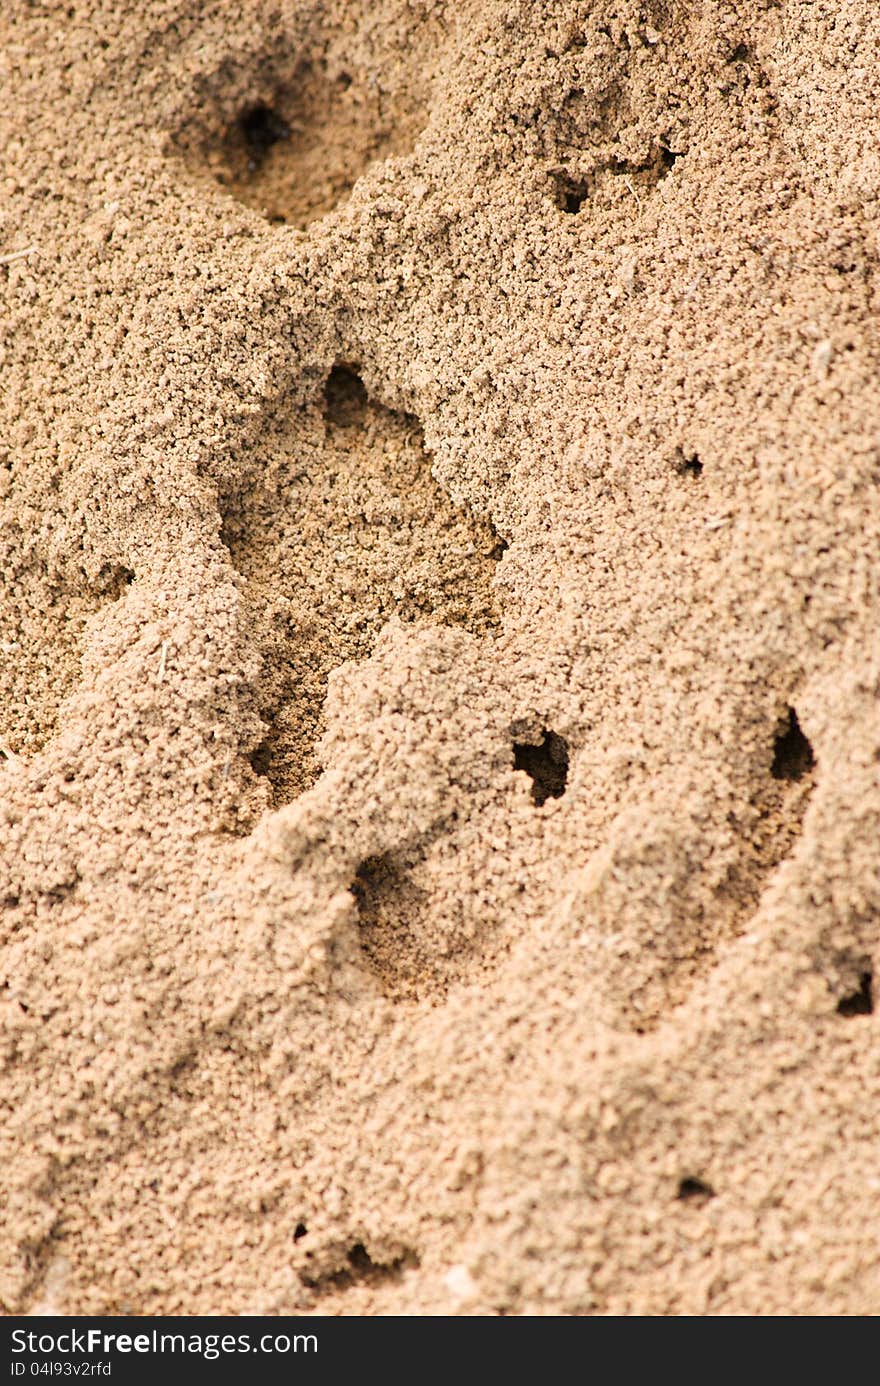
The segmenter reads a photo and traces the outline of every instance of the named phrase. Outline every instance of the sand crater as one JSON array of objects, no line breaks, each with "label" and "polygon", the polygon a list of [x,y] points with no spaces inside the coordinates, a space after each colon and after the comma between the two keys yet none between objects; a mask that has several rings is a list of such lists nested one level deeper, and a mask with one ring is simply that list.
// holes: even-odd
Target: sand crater
[{"label": "sand crater", "polygon": [[494,632],[499,619],[492,579],[504,545],[490,524],[455,506],[434,477],[418,419],[370,399],[356,366],[338,362],[329,372],[319,399],[303,410],[283,410],[259,446],[264,465],[255,482],[222,496],[222,537],[244,582],[247,618],[264,665],[258,700],[268,734],[252,756],[253,769],[271,782],[275,807],[289,801],[316,781],[321,769],[316,755],[328,674],[343,661],[368,657],[381,627],[390,619],[460,625],[479,635]]},{"label": "sand crater", "polygon": [[301,230],[345,203],[356,181],[375,163],[410,151],[425,120],[419,104],[391,97],[376,76],[354,65],[306,56],[273,57],[247,64],[235,80],[224,86],[219,73],[209,83],[212,97],[193,119],[183,118],[171,141],[193,177],[218,184],[238,201],[276,225],[290,225]]}]

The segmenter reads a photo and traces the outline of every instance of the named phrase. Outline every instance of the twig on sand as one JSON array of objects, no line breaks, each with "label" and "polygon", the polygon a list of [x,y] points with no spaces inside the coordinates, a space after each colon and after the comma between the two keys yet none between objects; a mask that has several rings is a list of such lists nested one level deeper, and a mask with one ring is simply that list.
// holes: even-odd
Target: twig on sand
[{"label": "twig on sand", "polygon": [[4,266],[28,257],[38,252],[37,246],[30,246],[24,249],[1,256],[0,257],[0,266]]},{"label": "twig on sand", "polygon": [[639,214],[641,214],[642,206],[639,196],[629,176],[624,176],[624,183],[634,198],[638,208]]}]

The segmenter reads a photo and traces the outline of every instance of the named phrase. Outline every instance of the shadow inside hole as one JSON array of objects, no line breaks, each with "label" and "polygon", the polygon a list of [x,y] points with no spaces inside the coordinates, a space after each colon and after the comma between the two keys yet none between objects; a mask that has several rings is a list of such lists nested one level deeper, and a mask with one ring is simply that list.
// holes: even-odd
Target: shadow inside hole
[{"label": "shadow inside hole", "polygon": [[665,177],[675,164],[681,154],[670,149],[666,145],[661,145],[659,151],[659,161],[658,178]]},{"label": "shadow inside hole", "polygon": [[337,427],[347,428],[357,426],[364,421],[368,400],[367,391],[355,367],[342,363],[337,363],[331,370],[324,387],[324,405],[323,412],[325,421]]},{"label": "shadow inside hole", "polygon": [[566,790],[569,762],[569,752],[567,742],[555,732],[545,730],[538,746],[522,743],[514,744],[514,769],[527,772],[532,781],[531,795],[536,806],[540,807],[550,798],[560,798]]},{"label": "shadow inside hole", "polygon": [[588,196],[589,189],[586,181],[574,179],[562,174],[557,174],[554,179],[555,185],[555,201],[558,208],[565,213],[575,215],[579,213]]},{"label": "shadow inside hole", "polygon": [[251,767],[256,775],[266,778],[269,774],[272,760],[272,746],[266,741],[262,741],[248,757]]},{"label": "shadow inside hole", "polygon": [[680,1181],[676,1197],[678,1201],[694,1203],[699,1206],[706,1203],[715,1196],[715,1191],[707,1182],[695,1177],[686,1177]]},{"label": "shadow inside hole", "polygon": [[873,1014],[874,1007],[873,1000],[873,973],[869,969],[859,975],[859,989],[855,992],[842,998],[837,1005],[837,1013],[848,1018],[856,1016]]},{"label": "shadow inside hole", "polygon": [[360,1283],[375,1284],[387,1281],[399,1282],[407,1270],[418,1269],[420,1262],[418,1255],[410,1249],[405,1249],[386,1262],[374,1261],[363,1243],[356,1243],[345,1252],[344,1264],[336,1269],[319,1274],[299,1272],[303,1283],[318,1292],[345,1290]]},{"label": "shadow inside hole", "polygon": [[291,138],[291,129],[283,117],[265,103],[258,103],[245,109],[238,118],[237,126],[248,156],[248,167],[251,172],[257,171],[263,162],[270,148],[279,142]]},{"label": "shadow inside hole", "polygon": [[777,736],[774,743],[774,750],[771,773],[774,779],[792,782],[800,781],[815,767],[815,758],[811,745],[800,727],[795,708],[789,707],[787,711],[787,719],[785,727]]},{"label": "shadow inside hole", "polygon": [[700,476],[703,471],[703,465],[697,453],[685,453],[680,447],[676,453],[676,471],[681,475],[695,478]]}]

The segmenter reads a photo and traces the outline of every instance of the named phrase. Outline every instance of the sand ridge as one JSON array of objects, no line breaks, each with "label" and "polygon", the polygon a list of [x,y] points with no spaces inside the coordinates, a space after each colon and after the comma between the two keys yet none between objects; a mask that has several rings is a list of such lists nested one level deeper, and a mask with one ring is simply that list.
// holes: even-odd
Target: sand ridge
[{"label": "sand ridge", "polygon": [[439,5],[419,0],[26,4],[11,0],[0,19],[0,565],[0,1029],[3,1071],[0,1302],[11,1313],[865,1314],[877,1311],[876,1042],[880,716],[877,629],[877,188],[872,68],[879,23],[868,1],[576,0]]}]

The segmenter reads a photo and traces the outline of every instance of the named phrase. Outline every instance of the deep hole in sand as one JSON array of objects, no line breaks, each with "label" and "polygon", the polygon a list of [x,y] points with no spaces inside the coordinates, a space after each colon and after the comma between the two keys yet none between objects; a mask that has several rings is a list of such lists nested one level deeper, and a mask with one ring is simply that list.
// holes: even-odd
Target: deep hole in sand
[{"label": "deep hole in sand", "polygon": [[553,731],[545,730],[540,744],[514,743],[514,768],[528,774],[532,781],[532,798],[536,806],[540,807],[550,798],[559,798],[565,793],[569,763],[569,749],[566,740]]},{"label": "deep hole in sand", "polygon": [[674,166],[677,161],[681,156],[680,152],[673,151],[663,144],[660,147],[659,159],[661,172],[659,176],[664,177]]},{"label": "deep hole in sand", "polygon": [[324,417],[327,422],[338,427],[353,427],[363,422],[368,400],[366,389],[355,366],[338,363],[332,368],[324,387]]},{"label": "deep hole in sand", "polygon": [[568,178],[563,175],[557,178],[556,189],[556,200],[560,210],[566,213],[576,215],[581,209],[588,196],[588,186],[586,181]]},{"label": "deep hole in sand", "polygon": [[795,709],[789,706],[786,716],[787,720],[784,728],[775,739],[771,773],[774,779],[786,781],[800,781],[815,767],[815,758],[811,745],[801,729]]},{"label": "deep hole in sand", "polygon": [[690,1176],[682,1179],[679,1184],[676,1197],[678,1201],[700,1204],[706,1203],[715,1196],[715,1191],[709,1184],[698,1178]]},{"label": "deep hole in sand", "polygon": [[703,463],[695,452],[687,452],[678,448],[676,456],[676,470],[680,475],[695,478],[699,477],[703,471]]},{"label": "deep hole in sand", "polygon": [[269,741],[263,740],[249,756],[249,762],[255,774],[261,777],[268,777],[272,758],[272,747]]},{"label": "deep hole in sand", "polygon": [[252,171],[256,171],[272,146],[280,141],[289,139],[291,132],[287,122],[275,111],[265,103],[259,103],[245,109],[238,118],[237,124],[245,144],[250,153],[250,164]]},{"label": "deep hole in sand", "polygon": [[871,970],[866,970],[860,974],[858,990],[844,997],[838,1002],[837,1011],[840,1015],[848,1018],[873,1014],[874,1009],[873,996],[873,974]]}]

